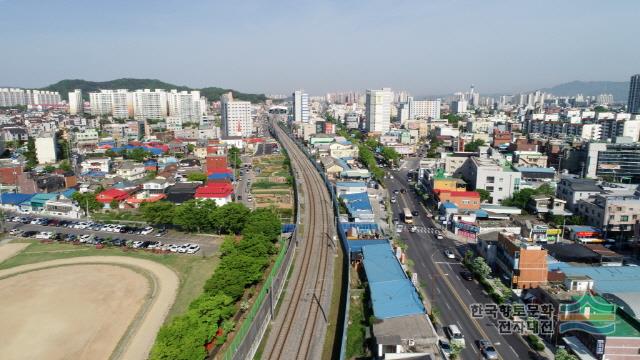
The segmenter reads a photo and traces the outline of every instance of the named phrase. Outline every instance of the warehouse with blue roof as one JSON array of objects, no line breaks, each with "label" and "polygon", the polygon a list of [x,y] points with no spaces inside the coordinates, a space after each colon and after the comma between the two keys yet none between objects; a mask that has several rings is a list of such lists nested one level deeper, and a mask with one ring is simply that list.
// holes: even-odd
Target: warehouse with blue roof
[{"label": "warehouse with blue roof", "polygon": [[368,193],[364,192],[365,193],[342,194],[339,196],[342,200],[349,214],[350,218],[357,222],[373,222],[375,217],[368,195]]}]

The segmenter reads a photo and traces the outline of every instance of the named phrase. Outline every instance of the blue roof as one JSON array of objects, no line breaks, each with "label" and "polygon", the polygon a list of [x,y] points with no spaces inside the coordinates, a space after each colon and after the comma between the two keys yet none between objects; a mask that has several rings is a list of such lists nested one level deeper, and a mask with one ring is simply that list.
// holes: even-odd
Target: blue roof
[{"label": "blue roof", "polygon": [[408,278],[394,254],[390,244],[386,244],[366,245],[362,247],[364,267],[369,285],[373,307],[373,312],[376,317],[380,319],[384,319],[425,313],[425,309],[414,286]]},{"label": "blue roof", "polygon": [[366,183],[361,181],[354,181],[350,182],[336,182],[336,187],[366,187]]},{"label": "blue roof", "polygon": [[567,226],[565,227],[575,232],[600,232],[600,229],[591,226],[573,225],[571,226]]},{"label": "blue roof", "polygon": [[59,193],[63,196],[70,199],[77,191],[77,190],[73,188],[69,188]]},{"label": "blue roof", "polygon": [[83,176],[94,177],[105,177],[107,173],[99,171],[95,171],[91,170],[93,171],[88,171],[84,173],[80,174]]},{"label": "blue roof", "polygon": [[156,165],[159,163],[154,159],[149,159],[151,160],[147,160],[142,163],[146,166],[151,166]]},{"label": "blue roof", "polygon": [[555,173],[555,169],[553,168],[539,167],[516,167],[517,170],[521,172],[534,172],[551,173]]},{"label": "blue roof", "polygon": [[567,275],[586,275],[594,280],[594,286],[597,291],[601,293],[620,293],[631,292],[636,293],[640,287],[640,267],[628,266],[574,266],[568,263],[562,262],[550,262],[548,265],[549,270],[561,270]]},{"label": "blue roof", "polygon": [[12,193],[2,193],[0,197],[2,204],[17,205],[30,200],[35,194]]},{"label": "blue roof", "polygon": [[292,233],[295,229],[295,224],[282,224],[281,232],[284,233]]},{"label": "blue roof", "polygon": [[447,201],[448,202],[445,202],[441,205],[446,209],[455,209],[458,207],[455,204],[455,203]]},{"label": "blue roof", "polygon": [[344,169],[347,170],[352,168],[347,164],[347,162],[346,161],[340,158],[334,158],[335,163]]},{"label": "blue roof", "polygon": [[487,218],[489,216],[487,212],[484,210],[480,209],[475,211],[476,217],[485,218]]},{"label": "blue roof", "polygon": [[233,175],[228,173],[211,173],[207,178],[212,180],[223,179],[233,179]]},{"label": "blue roof", "polygon": [[370,240],[348,240],[347,242],[349,249],[349,253],[355,253],[362,252],[362,250],[364,246],[373,245],[384,244],[388,244],[388,240],[384,239],[374,239]]},{"label": "blue roof", "polygon": [[350,156],[346,156],[348,157],[341,157],[342,160],[347,161],[354,160],[354,158]]},{"label": "blue roof", "polygon": [[343,232],[345,232],[352,228],[356,227],[358,231],[362,233],[372,233],[377,232],[379,228],[378,224],[374,223],[360,222],[340,222],[339,224],[342,231]]},{"label": "blue roof", "polygon": [[364,193],[344,194],[340,195],[344,202],[347,209],[352,216],[358,213],[372,213],[373,211],[367,193],[363,192]]}]

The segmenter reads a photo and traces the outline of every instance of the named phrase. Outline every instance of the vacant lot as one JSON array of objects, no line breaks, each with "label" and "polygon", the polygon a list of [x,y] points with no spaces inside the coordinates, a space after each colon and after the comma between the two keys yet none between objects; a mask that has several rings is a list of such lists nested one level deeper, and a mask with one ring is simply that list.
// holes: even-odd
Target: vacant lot
[{"label": "vacant lot", "polygon": [[111,256],[82,256],[73,258],[54,260],[14,267],[0,271],[0,336],[3,344],[0,348],[0,359],[105,359],[110,357],[126,359],[145,359],[153,342],[156,334],[173,304],[179,285],[179,279],[174,271],[156,262],[131,257]]}]

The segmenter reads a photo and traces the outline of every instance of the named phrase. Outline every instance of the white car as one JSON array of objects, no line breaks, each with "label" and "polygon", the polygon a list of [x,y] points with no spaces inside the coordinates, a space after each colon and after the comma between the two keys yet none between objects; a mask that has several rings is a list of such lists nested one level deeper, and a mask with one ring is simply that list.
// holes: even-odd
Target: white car
[{"label": "white car", "polygon": [[438,233],[436,236],[436,239],[439,240],[443,240],[444,238],[442,234]]},{"label": "white car", "polygon": [[53,232],[40,232],[34,237],[37,239],[49,239],[53,236]]},{"label": "white car", "polygon": [[154,227],[146,227],[139,233],[142,235],[147,235],[152,233],[154,229],[152,228]]},{"label": "white car", "polygon": [[452,250],[448,249],[447,248],[444,252],[445,256],[449,259],[455,259],[455,255]]},{"label": "white car", "polygon": [[169,251],[174,252],[178,252],[178,250],[180,246],[176,244],[171,244],[169,247]]},{"label": "white car", "polygon": [[399,224],[398,226],[397,224],[396,231],[397,233],[401,233],[404,229],[403,225]]},{"label": "white car", "polygon": [[180,246],[179,245],[177,252],[180,253],[186,253],[191,245],[192,244],[184,244]]},{"label": "white car", "polygon": [[11,235],[19,235],[21,232],[22,231],[16,228],[14,229],[13,229],[8,233]]},{"label": "white car", "polygon": [[132,247],[135,248],[140,248],[143,243],[143,241],[135,241],[132,243]]},{"label": "white car", "polygon": [[85,243],[92,238],[92,235],[88,234],[84,234],[79,237],[79,241],[82,243]]},{"label": "white car", "polygon": [[193,254],[197,253],[200,249],[200,246],[196,244],[192,244],[187,250],[188,255],[189,254]]},{"label": "white car", "polygon": [[392,203],[396,203],[397,199],[396,201],[396,197],[392,197],[390,201]]},{"label": "white car", "polygon": [[415,226],[411,226],[409,229],[409,230],[411,233],[415,233],[417,231],[417,227],[414,225]]}]

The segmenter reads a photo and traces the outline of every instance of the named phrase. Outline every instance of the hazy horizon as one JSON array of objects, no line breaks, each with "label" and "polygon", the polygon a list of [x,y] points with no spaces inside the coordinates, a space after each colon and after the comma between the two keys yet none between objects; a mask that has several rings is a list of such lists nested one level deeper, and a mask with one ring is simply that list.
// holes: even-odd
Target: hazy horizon
[{"label": "hazy horizon", "polygon": [[312,94],[385,87],[408,91],[417,96],[440,95],[468,89],[472,83],[480,93],[512,93],[548,87],[571,81],[628,81],[630,75],[640,72],[640,49],[634,45],[635,21],[640,9],[640,2],[620,1],[613,4],[593,1],[567,2],[540,1],[515,5],[505,1],[401,1],[392,4],[378,0],[365,3],[342,1],[315,2],[307,1],[289,1],[273,4],[256,1],[216,3],[172,0],[159,3],[147,0],[88,3],[75,0],[39,2],[31,0],[0,0],[0,27],[7,36],[3,41],[4,54],[0,59],[0,85],[33,88],[43,87],[63,79],[103,81],[126,77],[157,79],[178,85],[197,87],[215,86],[249,92],[287,94],[295,88],[303,88]]}]

